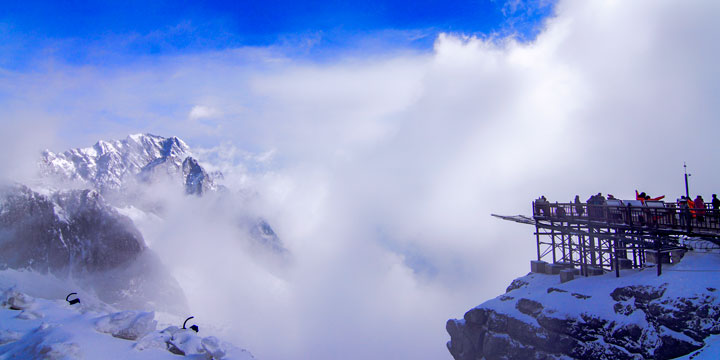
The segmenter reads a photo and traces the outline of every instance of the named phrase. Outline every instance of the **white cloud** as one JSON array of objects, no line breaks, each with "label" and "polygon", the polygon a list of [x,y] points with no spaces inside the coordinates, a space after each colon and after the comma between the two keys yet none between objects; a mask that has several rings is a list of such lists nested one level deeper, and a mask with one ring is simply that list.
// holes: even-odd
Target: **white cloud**
[{"label": "white cloud", "polygon": [[188,115],[188,117],[192,120],[211,118],[218,116],[221,113],[216,109],[208,106],[200,105],[194,105]]},{"label": "white cloud", "polygon": [[[140,130],[183,137],[189,144],[219,151],[206,153],[227,169],[238,169],[239,183],[253,185],[262,198],[252,205],[271,222],[297,259],[288,276],[277,279],[251,264],[237,265],[238,286],[187,280],[194,290],[189,298],[206,320],[231,319],[239,341],[265,359],[298,358],[446,358],[444,321],[501,292],[511,279],[525,273],[535,250],[532,229],[491,219],[489,213],[529,213],[530,201],[542,193],[552,200],[566,201],[600,191],[630,197],[635,189],[672,198],[683,193],[682,162],[686,160],[693,173],[691,193],[717,193],[716,139],[720,74],[714,61],[720,52],[716,19],[720,13],[720,4],[705,2],[647,1],[631,2],[605,1],[559,2],[556,16],[532,44],[441,35],[432,54],[395,54],[373,59],[348,58],[327,65],[295,61],[263,52],[244,53],[228,52],[161,59],[158,63],[105,71],[61,65],[45,73],[22,74],[0,81],[6,95],[2,105],[20,115],[26,107],[53,115],[63,135],[70,135],[74,146],[86,144],[89,136],[118,137]],[[231,234],[212,228],[203,239],[207,246],[193,261],[200,275],[213,266],[230,269],[239,261],[225,245]],[[184,121],[193,105],[223,110],[201,121]],[[203,221],[186,221],[180,208],[174,224],[202,227]],[[248,158],[267,151],[274,151],[270,163]],[[176,229],[174,243],[197,241]],[[225,299],[210,308],[201,306],[210,296]],[[247,163],[263,163],[262,171],[247,172]],[[87,129],[81,136],[73,135],[78,127]]]}]

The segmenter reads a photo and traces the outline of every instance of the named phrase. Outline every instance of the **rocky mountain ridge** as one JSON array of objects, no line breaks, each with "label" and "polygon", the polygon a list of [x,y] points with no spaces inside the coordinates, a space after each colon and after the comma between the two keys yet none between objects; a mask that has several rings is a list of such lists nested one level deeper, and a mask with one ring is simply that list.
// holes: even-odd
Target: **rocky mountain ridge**
[{"label": "rocky mountain ridge", "polygon": [[445,326],[451,339],[446,346],[456,360],[479,359],[670,359],[686,355],[693,357],[701,354],[704,346],[714,336],[720,334],[720,281],[713,273],[720,263],[720,254],[691,252],[678,264],[665,267],[663,275],[658,277],[653,270],[625,270],[619,279],[612,274],[578,279],[561,284],[557,276],[532,273],[517,279],[509,286],[506,293],[466,312],[463,319],[450,319]]},{"label": "rocky mountain ridge", "polygon": [[104,193],[121,190],[138,181],[147,182],[169,179],[184,184],[186,193],[199,195],[219,189],[212,177],[196,160],[185,142],[176,137],[166,138],[150,134],[133,134],[122,140],[105,141],[101,140],[91,147],[70,149],[60,154],[45,150],[39,163],[41,175],[63,181],[76,182]]}]

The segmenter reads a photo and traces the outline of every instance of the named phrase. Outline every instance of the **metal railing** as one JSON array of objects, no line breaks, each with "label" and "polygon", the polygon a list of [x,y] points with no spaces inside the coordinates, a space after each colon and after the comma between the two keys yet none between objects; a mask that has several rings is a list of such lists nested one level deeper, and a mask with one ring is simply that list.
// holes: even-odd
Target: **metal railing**
[{"label": "metal railing", "polygon": [[649,229],[671,229],[686,232],[701,232],[720,233],[720,209],[713,209],[708,204],[702,208],[683,208],[675,203],[656,201],[631,201],[610,200],[605,205],[582,203],[554,203],[533,201],[533,214],[536,219],[562,222],[595,223],[600,226],[623,227]]}]

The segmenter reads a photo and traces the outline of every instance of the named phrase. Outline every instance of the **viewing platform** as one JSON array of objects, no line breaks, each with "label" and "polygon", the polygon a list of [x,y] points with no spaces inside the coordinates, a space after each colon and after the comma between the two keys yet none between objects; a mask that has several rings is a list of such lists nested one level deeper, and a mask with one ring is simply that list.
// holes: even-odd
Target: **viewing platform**
[{"label": "viewing platform", "polygon": [[531,262],[531,271],[560,274],[562,279],[570,280],[577,275],[591,276],[614,270],[618,277],[621,269],[641,268],[653,265],[661,275],[662,265],[679,261],[686,250],[681,238],[699,238],[720,246],[720,211],[706,206],[699,208],[682,207],[674,202],[608,199],[603,205],[583,203],[552,203],[538,199],[532,203],[532,217],[520,215],[516,216],[492,215],[502,219],[536,226],[537,261]]}]

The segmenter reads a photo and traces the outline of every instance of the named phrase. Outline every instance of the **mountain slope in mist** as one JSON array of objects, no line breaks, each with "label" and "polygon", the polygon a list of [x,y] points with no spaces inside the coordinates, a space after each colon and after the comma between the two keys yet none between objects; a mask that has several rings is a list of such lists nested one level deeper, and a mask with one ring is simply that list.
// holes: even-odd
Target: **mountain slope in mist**
[{"label": "mountain slope in mist", "polygon": [[[208,172],[194,156],[190,147],[182,140],[176,137],[165,137],[149,134],[133,134],[122,140],[99,141],[91,147],[71,149],[61,153],[54,153],[45,149],[39,162],[40,183],[48,187],[93,189],[101,193],[110,204],[119,208],[132,207],[144,212],[161,213],[167,202],[166,196],[175,197],[174,189],[181,187],[186,195],[204,196],[221,193],[217,201],[234,202],[233,207],[244,205],[241,196],[233,197],[229,189],[217,183],[216,179],[222,179],[222,172]],[[287,252],[282,243],[266,220],[251,214],[243,214],[237,218],[237,226],[245,232],[258,244],[282,257],[287,257]]]},{"label": "mountain slope in mist", "polygon": [[0,190],[0,268],[31,271],[63,278],[72,278],[89,289],[93,289],[104,302],[123,308],[144,307],[153,304],[164,310],[181,311],[187,307],[183,294],[176,281],[169,275],[155,255],[146,245],[142,235],[129,218],[119,213],[111,206],[107,204],[99,193],[93,190],[76,190],[58,191],[43,195],[21,185],[5,185]]}]

